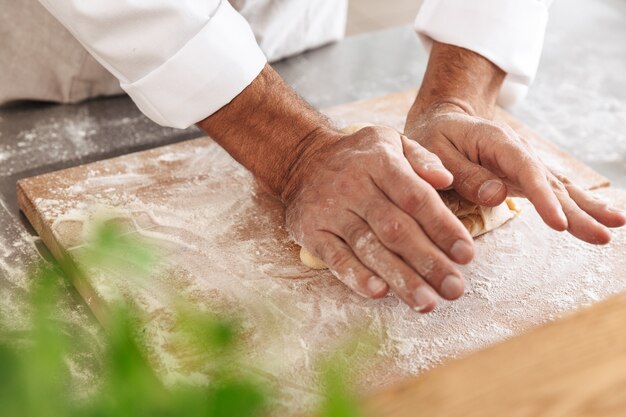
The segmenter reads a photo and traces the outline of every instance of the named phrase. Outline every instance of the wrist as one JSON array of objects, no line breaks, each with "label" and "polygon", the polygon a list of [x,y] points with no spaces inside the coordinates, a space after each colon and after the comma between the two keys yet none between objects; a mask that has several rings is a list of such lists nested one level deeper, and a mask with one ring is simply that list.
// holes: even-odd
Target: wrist
[{"label": "wrist", "polygon": [[430,109],[442,106],[451,105],[458,107],[468,114],[485,118],[492,118],[495,111],[496,102],[505,74],[501,69],[484,57],[472,51],[456,46],[434,42],[429,61],[422,85],[410,112],[410,116],[422,113]]},{"label": "wrist", "polygon": [[197,124],[205,131],[235,159],[244,166],[272,193],[283,198],[289,183],[296,182],[302,159],[306,159],[313,150],[327,142],[334,132],[324,117],[305,103],[282,79],[268,64],[252,83],[230,102],[212,115]]},{"label": "wrist", "polygon": [[291,200],[303,183],[307,180],[307,176],[315,171],[314,166],[323,149],[341,139],[342,134],[333,129],[323,126],[311,132],[299,142],[299,145],[292,154],[291,162],[282,179],[281,183],[278,188],[278,194],[283,202],[287,202]]}]

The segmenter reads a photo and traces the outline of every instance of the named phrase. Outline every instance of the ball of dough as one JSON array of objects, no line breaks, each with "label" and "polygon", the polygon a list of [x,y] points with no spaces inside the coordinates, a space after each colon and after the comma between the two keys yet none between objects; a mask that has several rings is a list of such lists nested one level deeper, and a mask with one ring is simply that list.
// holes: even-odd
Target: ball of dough
[{"label": "ball of dough", "polygon": [[326,269],[327,265],[323,261],[312,254],[307,250],[301,246],[300,254],[300,258],[302,263],[306,266],[312,269]]}]

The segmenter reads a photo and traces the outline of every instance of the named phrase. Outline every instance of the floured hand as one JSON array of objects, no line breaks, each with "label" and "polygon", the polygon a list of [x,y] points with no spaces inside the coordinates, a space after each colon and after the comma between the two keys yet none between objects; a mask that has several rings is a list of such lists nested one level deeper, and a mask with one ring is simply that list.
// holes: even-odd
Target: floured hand
[{"label": "floured hand", "polygon": [[464,109],[453,103],[439,103],[419,113],[409,115],[405,133],[412,139],[439,156],[445,166],[454,176],[453,187],[460,195],[477,204],[491,206],[501,204],[507,196],[519,196],[528,198],[546,224],[558,231],[568,230],[574,236],[589,243],[604,244],[610,242],[610,231],[606,228],[624,226],[626,218],[623,214],[610,208],[605,202],[596,199],[561,175],[550,170],[539,158],[527,142],[507,125],[467,114]]},{"label": "floured hand", "polygon": [[479,54],[457,46],[434,42],[423,82],[415,101],[407,115],[405,134],[439,157],[445,166],[454,176],[453,188],[462,196],[474,203],[487,206],[495,206],[502,203],[507,196],[522,196],[528,198],[546,224],[559,231],[567,230],[576,237],[590,243],[601,244],[610,242],[610,233],[607,227],[619,227],[626,223],[625,215],[610,208],[544,165],[524,139],[508,126],[492,120],[499,91],[506,74],[502,69]]},{"label": "floured hand", "polygon": [[454,263],[467,263],[473,258],[473,242],[467,230],[445,205],[433,187],[444,188],[450,185],[453,177],[443,167],[437,157],[391,128],[379,127],[366,127],[352,134],[335,136],[323,135],[315,139],[294,166],[282,196],[286,206],[287,225],[295,240],[326,264],[334,275],[356,292],[366,297],[383,297],[390,287],[409,306],[419,312],[431,311],[437,303],[437,293],[446,299],[456,299],[463,294],[463,278]]}]

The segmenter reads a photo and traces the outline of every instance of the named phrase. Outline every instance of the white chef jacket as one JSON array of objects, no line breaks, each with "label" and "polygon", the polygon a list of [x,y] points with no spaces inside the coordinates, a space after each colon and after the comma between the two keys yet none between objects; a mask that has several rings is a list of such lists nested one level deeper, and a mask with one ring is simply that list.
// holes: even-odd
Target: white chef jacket
[{"label": "white chef jacket", "polygon": [[[120,84],[144,114],[160,125],[185,128],[207,117],[228,103],[253,81],[267,62],[266,54],[276,59],[302,50],[302,45],[315,46],[341,37],[345,26],[346,0],[233,0],[233,4],[244,3],[238,9],[251,20],[257,20],[254,26],[264,28],[255,35],[245,18],[226,0],[40,0],[43,5],[73,34],[100,63],[119,79]],[[540,56],[547,17],[548,0],[425,0],[416,20],[416,29],[427,47],[435,40],[464,47],[482,54],[507,72],[507,84],[527,86],[534,76]],[[264,13],[245,12],[247,8],[264,8]],[[312,19],[312,15],[321,15],[323,19]]]},{"label": "white chef jacket", "polygon": [[484,56],[507,73],[506,77],[498,98],[498,104],[507,107],[523,98],[536,73],[542,49],[548,17],[548,9],[553,0],[425,0],[415,20],[416,30],[426,48],[430,49],[433,40],[465,48]]}]

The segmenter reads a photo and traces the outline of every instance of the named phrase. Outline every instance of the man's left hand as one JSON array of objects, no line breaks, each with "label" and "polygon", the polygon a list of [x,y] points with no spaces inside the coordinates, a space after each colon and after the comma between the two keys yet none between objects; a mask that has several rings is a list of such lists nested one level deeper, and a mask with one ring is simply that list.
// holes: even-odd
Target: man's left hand
[{"label": "man's left hand", "polygon": [[519,196],[528,198],[547,225],[558,231],[568,230],[572,235],[589,243],[604,244],[610,242],[610,233],[607,227],[618,227],[626,224],[626,216],[571,182],[566,178],[544,164],[525,140],[507,125],[468,114],[462,107],[453,103],[437,103],[417,111],[413,110],[409,113],[405,129],[405,134],[439,157],[444,165],[454,176],[453,186],[460,195],[477,204],[488,206],[495,206],[503,202],[507,196]]}]

